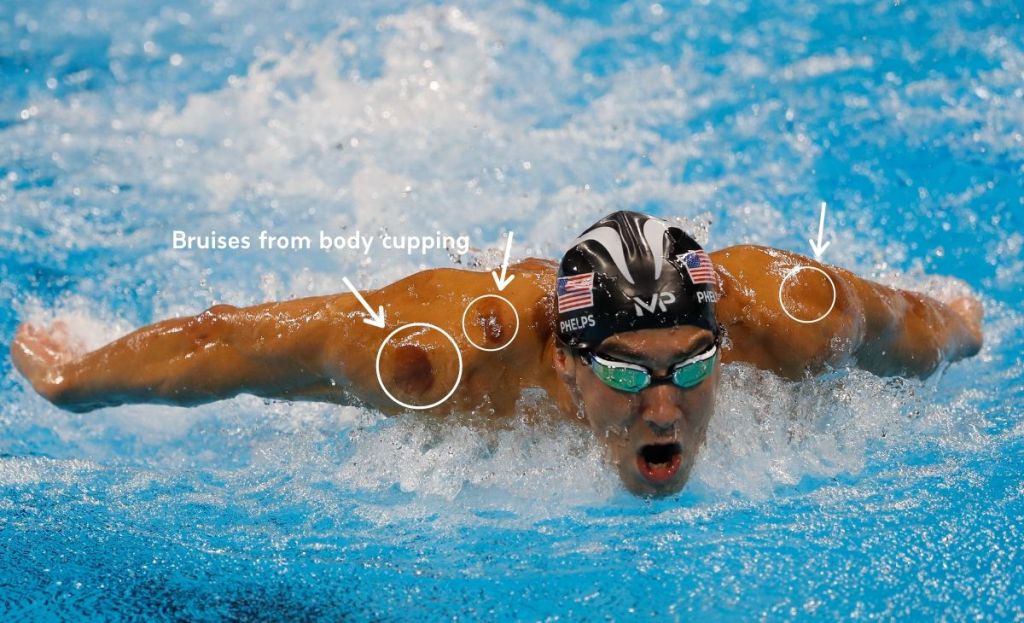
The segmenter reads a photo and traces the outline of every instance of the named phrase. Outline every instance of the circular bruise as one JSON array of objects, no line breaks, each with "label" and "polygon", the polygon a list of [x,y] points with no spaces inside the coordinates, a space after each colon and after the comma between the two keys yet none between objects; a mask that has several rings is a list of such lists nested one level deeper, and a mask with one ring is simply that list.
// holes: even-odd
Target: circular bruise
[{"label": "circular bruise", "polygon": [[[508,299],[502,296],[494,294],[484,294],[472,300],[466,307],[462,315],[461,324],[463,332],[466,338],[472,346],[482,351],[492,352],[499,351],[507,347],[513,342],[517,335],[520,327],[520,322],[517,310]],[[477,302],[486,298],[494,298],[502,301],[511,308],[515,319],[515,328],[510,338],[502,345],[492,348],[483,347],[475,342],[469,335],[466,329],[466,317],[471,307]]]},{"label": "circular bruise", "polygon": [[[377,352],[375,363],[375,371],[378,382],[383,392],[395,403],[405,408],[416,410],[424,410],[438,406],[450,398],[454,393],[460,384],[463,372],[463,360],[457,343],[451,335],[439,327],[430,323],[420,322],[415,322],[401,325],[384,338]],[[456,379],[450,390],[441,399],[426,405],[413,405],[402,401],[395,397],[387,388],[383,380],[380,369],[381,358],[384,348],[398,333],[413,327],[423,327],[438,331],[450,342],[455,350],[458,364],[458,370]]]},{"label": "circular bruise", "polygon": [[[836,302],[837,294],[835,284],[831,277],[823,270],[814,266],[802,265],[798,265],[789,270],[786,275],[780,283],[778,297],[781,309],[788,317],[796,322],[804,324],[813,324],[819,322],[829,315],[834,308]],[[828,281],[832,289],[832,300],[828,309],[817,318],[809,320],[797,318],[787,309],[783,300],[782,292],[785,285],[786,281],[804,269],[815,271],[821,273]]]}]

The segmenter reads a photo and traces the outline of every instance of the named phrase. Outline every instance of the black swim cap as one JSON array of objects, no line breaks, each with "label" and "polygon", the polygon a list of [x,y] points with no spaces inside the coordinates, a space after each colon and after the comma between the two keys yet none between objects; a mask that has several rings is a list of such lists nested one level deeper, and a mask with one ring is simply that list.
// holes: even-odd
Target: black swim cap
[{"label": "black swim cap", "polygon": [[634,330],[691,325],[717,332],[715,313],[717,276],[709,258],[696,241],[681,229],[662,220],[635,212],[619,211],[605,217],[593,225],[571,244],[560,263],[556,287],[558,313],[557,336],[571,348],[592,348],[612,334]]}]

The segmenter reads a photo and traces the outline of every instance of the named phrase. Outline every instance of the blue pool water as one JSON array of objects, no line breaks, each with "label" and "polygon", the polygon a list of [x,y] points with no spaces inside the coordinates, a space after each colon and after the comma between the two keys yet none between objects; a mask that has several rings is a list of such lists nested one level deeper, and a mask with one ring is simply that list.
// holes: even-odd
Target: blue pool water
[{"label": "blue pool water", "polygon": [[808,253],[821,201],[829,202],[827,261],[879,280],[946,298],[969,287],[986,306],[984,351],[925,382],[882,379],[853,370],[797,384],[742,366],[727,369],[710,435],[688,489],[674,498],[650,501],[626,494],[587,434],[563,424],[478,427],[469,416],[445,422],[309,403],[266,402],[250,396],[190,409],[136,405],[77,415],[55,409],[29,390],[5,357],[0,366],[0,620],[79,618],[294,620],[450,620],[833,619],[1010,620],[1024,618],[1024,382],[1024,17],[1014,1],[527,2],[374,2],[187,0],[171,4],[88,0],[73,4],[17,1],[0,4],[0,337],[6,350],[18,322],[64,319],[87,346],[97,346],[142,324],[228,302],[236,304],[343,291],[342,276],[372,288],[422,267],[452,265],[444,254],[174,250],[170,232],[311,234],[317,230],[470,235],[472,261],[494,266],[507,230],[515,231],[514,256],[555,256],[580,228],[613,208],[632,207],[686,220],[714,248],[752,241]]}]

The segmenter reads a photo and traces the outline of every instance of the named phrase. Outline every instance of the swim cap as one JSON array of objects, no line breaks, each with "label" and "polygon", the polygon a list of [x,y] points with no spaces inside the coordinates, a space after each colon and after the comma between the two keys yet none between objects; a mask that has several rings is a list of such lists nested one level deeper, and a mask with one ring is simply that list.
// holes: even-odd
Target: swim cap
[{"label": "swim cap", "polygon": [[556,287],[558,314],[557,337],[573,348],[592,348],[612,334],[643,329],[690,325],[717,331],[715,312],[717,277],[710,259],[695,240],[679,228],[659,219],[635,212],[619,211],[605,217],[593,225],[571,244],[560,263]]}]

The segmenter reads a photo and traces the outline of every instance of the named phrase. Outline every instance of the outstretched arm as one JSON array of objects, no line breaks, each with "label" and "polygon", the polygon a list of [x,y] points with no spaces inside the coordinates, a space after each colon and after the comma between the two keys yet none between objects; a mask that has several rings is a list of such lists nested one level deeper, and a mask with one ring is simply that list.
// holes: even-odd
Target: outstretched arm
[{"label": "outstretched arm", "polygon": [[99,349],[76,356],[61,349],[67,332],[59,325],[49,332],[28,324],[20,325],[11,347],[12,361],[38,392],[58,406],[78,412],[127,403],[138,402],[193,405],[247,392],[270,397],[297,393],[326,383],[319,361],[319,340],[328,328],[327,317],[343,318],[351,306],[347,296],[327,296],[241,308],[219,304],[197,315],[161,321],[139,329]]},{"label": "outstretched arm", "polygon": [[928,376],[943,363],[975,355],[981,347],[981,306],[974,298],[962,297],[949,306],[922,294],[888,287],[861,278],[850,272],[790,252],[758,246],[736,246],[712,254],[723,285],[718,315],[728,331],[733,347],[725,353],[726,360],[746,361],[793,379],[822,372],[833,366],[854,365],[879,375]]},{"label": "outstretched arm", "polygon": [[[522,384],[537,384],[538,365],[549,330],[543,298],[550,276],[550,267],[539,261],[526,261],[511,268],[518,278],[503,293],[517,310],[523,329],[509,347],[496,352],[481,351],[467,342],[467,333],[477,344],[500,343],[513,335],[516,311],[487,298],[471,307],[463,331],[462,314],[471,300],[495,290],[489,273],[444,269],[426,270],[364,295],[373,310],[383,304],[388,322],[383,330],[364,323],[365,311],[351,294],[316,297],[239,308],[218,304],[196,316],[166,320],[140,329],[97,350],[79,355],[69,353],[60,334],[21,324],[10,349],[13,362],[41,395],[67,410],[80,411],[135,402],[193,405],[246,393],[275,398],[319,400],[349,404],[358,399],[388,412],[399,408],[381,389],[382,381],[394,397],[410,404],[432,404],[456,385],[457,391],[433,412],[476,407],[489,401],[512,404]],[[446,337],[436,330],[416,326],[398,335],[382,348],[385,337],[398,326],[409,323],[430,323],[450,335],[457,343],[458,355]],[[481,371],[489,378],[505,378],[500,387],[481,387],[476,378]],[[465,370],[457,383],[459,355]],[[380,352],[380,383],[375,359]]]}]

